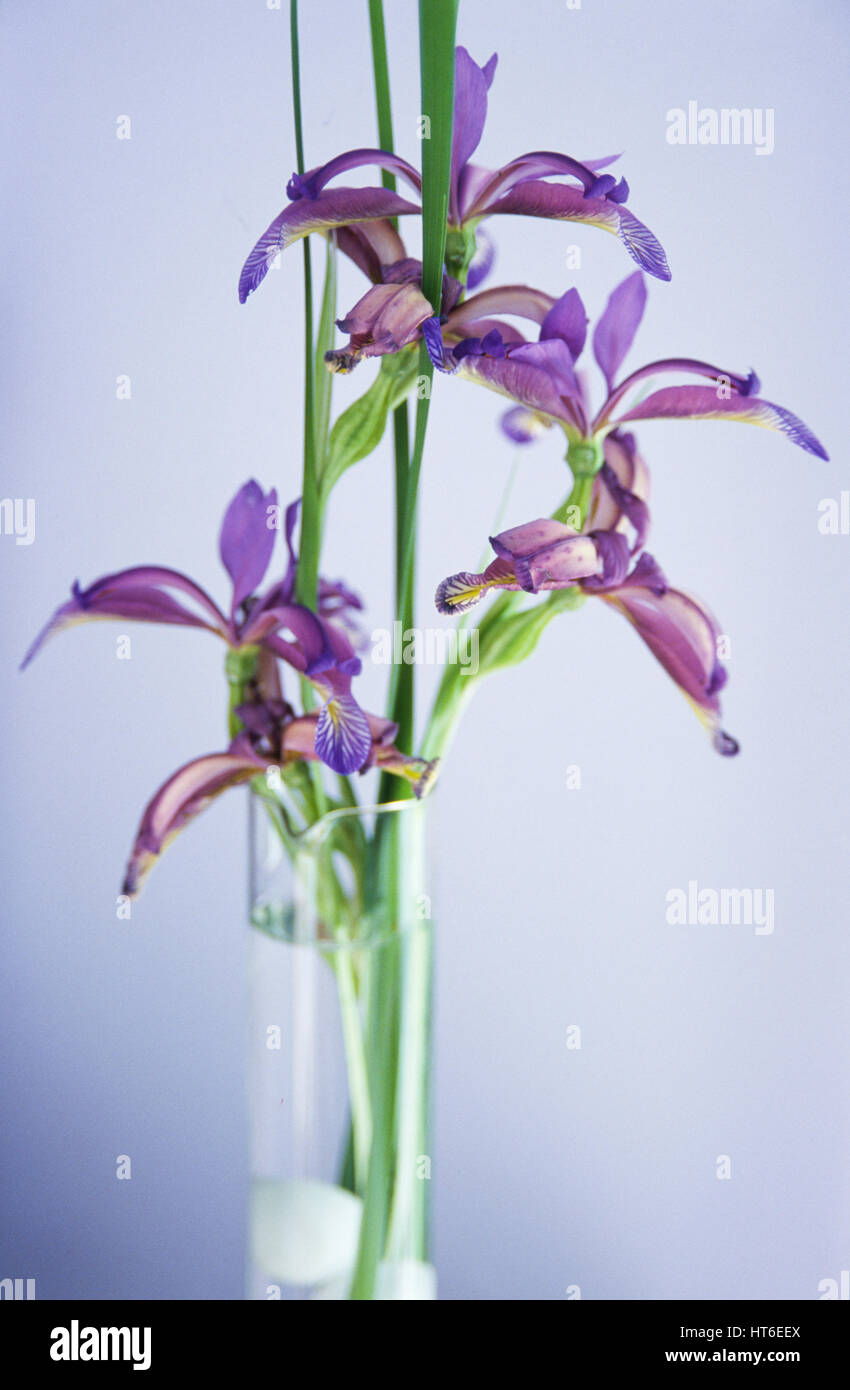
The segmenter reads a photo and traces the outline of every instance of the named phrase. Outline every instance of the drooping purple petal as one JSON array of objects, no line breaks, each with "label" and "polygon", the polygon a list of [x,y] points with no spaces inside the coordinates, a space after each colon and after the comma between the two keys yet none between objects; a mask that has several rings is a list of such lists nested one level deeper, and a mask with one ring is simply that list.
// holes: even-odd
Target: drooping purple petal
[{"label": "drooping purple petal", "polygon": [[738,743],[720,728],[720,706],[719,693],[725,682],[725,672],[717,657],[718,624],[710,612],[702,603],[682,591],[667,588],[662,592],[630,582],[613,592],[601,594],[602,599],[618,609],[630,622],[663,667],[684,693],[712,736],[715,748],[726,756],[738,752]]},{"label": "drooping purple petal", "polygon": [[613,390],[616,376],[625,357],[631,346],[643,315],[647,296],[646,285],[642,274],[639,270],[627,278],[610,295],[605,309],[596,324],[593,336],[593,350],[595,358],[605,377],[609,393]]},{"label": "drooping purple petal", "polygon": [[487,208],[487,216],[498,214],[519,215],[578,222],[600,227],[617,236],[640,267],[648,273],[662,280],[670,280],[670,272],[663,249],[653,234],[624,207],[607,199],[588,197],[577,187],[531,180],[520,184]]},{"label": "drooping purple petal", "polygon": [[245,751],[214,754],[195,759],[182,767],[160,787],[144,811],[127,867],[122,892],[132,898],[138,893],[147,874],[155,861],[175,836],[215,798],[229,788],[249,780],[263,770],[264,762],[251,752],[247,743],[239,745]]},{"label": "drooping purple petal", "polygon": [[231,614],[233,618],[241,603],[257,590],[265,575],[274,547],[276,531],[269,523],[277,506],[277,493],[274,488],[266,495],[259,484],[253,479],[243,485],[232,499],[225,513],[220,532],[219,547],[221,560],[233,583]]},{"label": "drooping purple petal", "polygon": [[319,758],[334,771],[343,775],[348,775],[360,769],[368,758],[371,748],[371,736],[368,722],[364,713],[352,695],[333,695],[320,711],[315,731],[315,750]]},{"label": "drooping purple petal", "polygon": [[[21,670],[29,664],[50,636],[78,623],[90,620],[112,618],[205,628],[228,640],[230,629],[227,620],[207,593],[181,572],[162,567],[140,566],[103,577],[84,590],[75,582],[71,599],[59,607],[31,645],[21,664]],[[168,589],[175,589],[188,595],[200,606],[206,616],[202,617],[177,602]]]},{"label": "drooping purple petal", "polygon": [[588,319],[579,291],[572,287],[551,308],[542,324],[540,334],[541,340],[560,338],[567,345],[573,364],[579,359],[585,343]]},{"label": "drooping purple petal", "polygon": [[652,555],[645,551],[640,554],[632,571],[623,581],[619,588],[639,587],[648,589],[659,598],[664,595],[670,587],[665,574],[658,563]]},{"label": "drooping purple petal", "polygon": [[326,190],[314,199],[302,198],[287,205],[269,226],[255,245],[244,264],[239,281],[239,299],[242,304],[264,279],[277,254],[300,238],[315,232],[325,232],[330,229],[418,212],[420,208],[385,188],[352,188],[345,187]]},{"label": "drooping purple petal", "polygon": [[828,455],[820,442],[799,418],[784,408],[763,399],[733,395],[727,399],[719,397],[717,388],[697,386],[676,386],[659,389],[619,418],[619,423],[641,419],[677,418],[686,419],[724,419],[753,424],[783,433],[795,444],[821,459],[828,460]]},{"label": "drooping purple petal", "polygon": [[641,381],[664,374],[688,374],[706,377],[715,382],[717,387],[727,394],[734,392],[743,397],[756,396],[760,388],[760,382],[755,372],[751,370],[746,376],[727,370],[702,360],[680,357],[655,360],[633,371],[614,388],[609,390],[609,395],[595,418],[593,425],[594,431],[602,427],[613,415],[618,404]]},{"label": "drooping purple petal", "polygon": [[460,172],[472,156],[480,141],[487,115],[487,95],[498,57],[494,54],[483,69],[476,64],[464,47],[458,46],[455,52],[455,81],[449,221],[455,224],[459,223],[458,184]]}]

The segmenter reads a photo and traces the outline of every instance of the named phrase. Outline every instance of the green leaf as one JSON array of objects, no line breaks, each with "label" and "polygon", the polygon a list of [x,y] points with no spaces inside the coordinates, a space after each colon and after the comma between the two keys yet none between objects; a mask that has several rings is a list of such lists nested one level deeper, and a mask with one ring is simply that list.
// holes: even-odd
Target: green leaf
[{"label": "green leaf", "polygon": [[333,375],[325,367],[325,354],[333,347],[337,294],[337,263],[335,239],[333,233],[328,238],[323,296],[317,332],[314,365],[314,419],[316,456],[320,474],[323,467],[328,441]]},{"label": "green leaf", "polygon": [[422,142],[422,166],[423,292],[439,314],[447,227],[448,201],[451,164],[454,94],[455,38],[459,0],[419,0],[419,20],[422,114],[427,120],[427,137]]},{"label": "green leaf", "polygon": [[385,431],[389,414],[413,390],[418,374],[418,351],[414,344],[398,353],[382,357],[380,371],[369,389],[342,413],[331,430],[326,462],[320,481],[322,497],[325,501],[343,473],[354,464],[372,452],[379,444]]},{"label": "green leaf", "polygon": [[544,601],[518,612],[508,614],[489,625],[485,622],[479,630],[478,670],[476,676],[468,675],[463,679],[470,680],[522,662],[531,655],[548,623],[561,612],[573,611],[582,605],[586,596],[580,589],[573,587],[553,593]]}]

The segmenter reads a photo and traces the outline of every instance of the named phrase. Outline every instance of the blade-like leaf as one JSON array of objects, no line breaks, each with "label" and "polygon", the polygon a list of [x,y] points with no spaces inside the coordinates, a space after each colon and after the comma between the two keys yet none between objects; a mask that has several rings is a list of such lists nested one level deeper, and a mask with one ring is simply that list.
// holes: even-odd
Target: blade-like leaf
[{"label": "blade-like leaf", "polygon": [[418,352],[415,344],[399,353],[381,358],[381,369],[369,389],[348,407],[336,421],[330,433],[326,460],[320,483],[323,505],[339,479],[347,469],[373,451],[382,440],[389,414],[413,389],[418,374]]},{"label": "blade-like leaf", "polygon": [[439,314],[445,249],[451,166],[454,98],[455,46],[458,0],[420,0],[419,17],[422,114],[423,118],[422,163],[423,292]]},{"label": "blade-like leaf", "polygon": [[325,354],[333,347],[337,297],[337,263],[335,238],[332,232],[328,238],[323,296],[316,340],[314,375],[314,421],[317,468],[320,476],[327,452],[333,378],[325,365]]}]

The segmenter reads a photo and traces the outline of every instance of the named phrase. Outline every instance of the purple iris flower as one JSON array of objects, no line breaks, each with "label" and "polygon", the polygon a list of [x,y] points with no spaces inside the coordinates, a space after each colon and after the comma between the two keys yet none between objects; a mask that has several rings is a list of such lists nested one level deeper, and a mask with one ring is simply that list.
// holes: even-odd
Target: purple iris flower
[{"label": "purple iris flower", "polygon": [[[314,760],[321,755],[317,752],[320,713],[297,716],[282,699],[270,699],[238,708],[244,728],[227,750],[193,759],[175,772],[156,792],[143,813],[125,873],[123,894],[136,897],[150,868],[172,839],[217,797],[225,791],[301,759]],[[368,736],[368,750],[360,771],[375,767],[404,778],[419,798],[427,793],[436,777],[438,762],[421,760],[401,753],[393,743],[399,726],[376,715],[364,714]]]},{"label": "purple iris flower", "polygon": [[[627,182],[599,172],[613,159],[582,162],[555,152],[539,151],[519,156],[497,170],[487,170],[470,162],[483,134],[489,90],[498,60],[495,54],[480,68],[462,46],[456,50],[455,93],[452,162],[448,212],[447,269],[461,279],[478,258],[473,284],[480,282],[487,270],[488,246],[476,241],[478,223],[494,215],[521,215],[586,223],[616,234],[639,266],[666,281],[671,275],[663,250],[651,232],[624,206],[628,193]],[[278,253],[306,234],[337,230],[342,249],[363,265],[374,280],[375,254],[385,266],[400,257],[376,252],[364,227],[376,229],[375,235],[385,240],[391,230],[389,219],[421,212],[421,205],[382,187],[328,187],[338,175],[372,164],[399,176],[421,197],[421,179],[418,171],[400,157],[373,147],[348,151],[302,175],[293,175],[286,189],[290,201],[259,239],[245,262],[238,285],[241,303],[259,286]]]},{"label": "purple iris flower", "polygon": [[604,440],[604,464],[595,479],[589,514],[582,533],[554,519],[540,519],[507,530],[490,539],[497,556],[482,573],[460,572],[443,581],[436,592],[436,608],[445,614],[462,613],[492,590],[522,590],[534,594],[575,585],[589,595],[597,596],[624,615],[685,695],[711,735],[716,750],[727,756],[738,752],[738,744],[720,727],[720,695],[728,676],[718,657],[719,626],[707,606],[687,593],[671,587],[654,558],[642,549],[649,526],[648,498],[649,474],[631,435],[615,431]]},{"label": "purple iris flower", "polygon": [[[431,338],[434,364],[493,389],[519,403],[503,417],[503,429],[514,442],[528,443],[543,427],[559,422],[572,443],[590,442],[631,421],[663,418],[736,420],[779,431],[801,448],[825,460],[827,451],[800,418],[787,409],[759,397],[760,383],[754,372],[739,374],[698,359],[683,357],[661,359],[645,365],[617,382],[618,373],[642,320],[647,290],[640,270],[631,275],[613,291],[592,335],[593,355],[606,380],[607,394],[598,411],[593,412],[585,382],[577,369],[587,336],[588,318],[578,290],[571,289],[558,300],[526,288],[515,287],[515,307],[505,310],[494,303],[493,311],[519,314],[540,323],[538,342],[528,342],[505,323],[488,322],[488,337],[477,346],[458,339],[459,324],[472,312],[480,313],[480,302],[499,292],[487,291],[465,302],[442,326],[440,345]],[[709,380],[713,384],[665,386],[625,410],[626,398],[647,378],[667,374],[688,375]]]},{"label": "purple iris flower", "polygon": [[240,488],[226,510],[220,531],[219,554],[233,584],[229,610],[224,612],[203,588],[179,571],[157,566],[139,566],[100,578],[84,590],[75,582],[70,599],[58,608],[27,652],[21,667],[26,667],[49,637],[68,626],[98,618],[115,618],[203,628],[222,638],[233,649],[257,647],[284,661],[312,683],[326,702],[316,718],[315,753],[334,770],[347,775],[363,766],[370,754],[371,742],[366,716],[351,693],[351,680],[362,667],[341,621],[349,607],[360,606],[342,585],[320,585],[319,614],[294,601],[297,557],[292,543],[299,503],[290,504],[285,515],[285,538],[289,562],[284,576],[258,595],[272,556],[279,512],[275,490],[266,494],[254,479]]}]

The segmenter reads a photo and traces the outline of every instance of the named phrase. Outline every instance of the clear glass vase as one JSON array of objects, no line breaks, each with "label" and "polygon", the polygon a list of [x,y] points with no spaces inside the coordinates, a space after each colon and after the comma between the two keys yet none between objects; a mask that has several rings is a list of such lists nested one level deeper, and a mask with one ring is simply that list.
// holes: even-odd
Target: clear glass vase
[{"label": "clear glass vase", "polygon": [[435,1273],[428,1259],[428,1198],[431,1174],[429,1123],[432,922],[425,878],[425,806],[414,801],[330,811],[301,832],[292,832],[283,804],[273,797],[250,795],[251,1022],[250,1049],[251,1197],[247,1297],[254,1299],[435,1299]]}]

